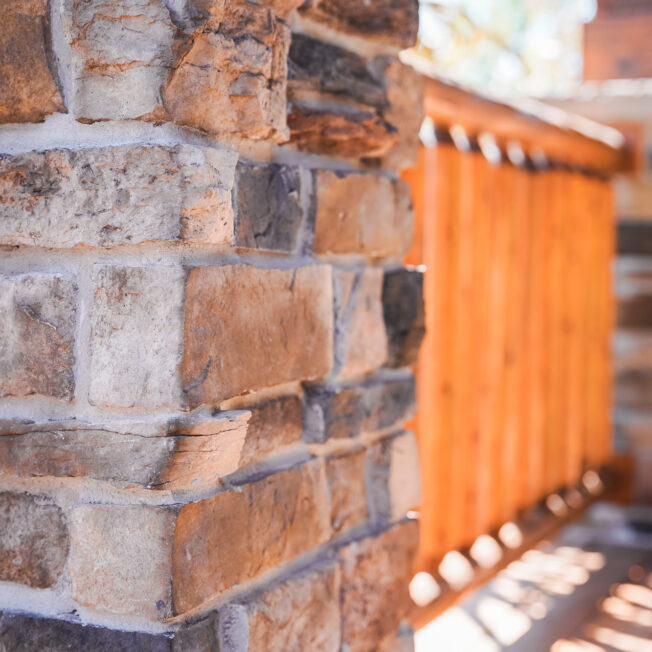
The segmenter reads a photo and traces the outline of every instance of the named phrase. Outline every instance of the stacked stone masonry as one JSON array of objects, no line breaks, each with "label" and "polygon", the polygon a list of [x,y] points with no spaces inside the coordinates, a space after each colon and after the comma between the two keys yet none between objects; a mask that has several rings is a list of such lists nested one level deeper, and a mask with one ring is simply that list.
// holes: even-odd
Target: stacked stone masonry
[{"label": "stacked stone masonry", "polygon": [[421,115],[420,79],[397,58],[416,38],[416,0],[15,0],[6,10],[0,48],[0,650],[339,651],[399,652],[411,648],[408,589],[419,524],[410,514],[420,501],[417,448],[409,423],[416,409],[413,371],[424,329],[421,272],[400,264],[412,243],[411,193],[398,172],[415,161]]}]

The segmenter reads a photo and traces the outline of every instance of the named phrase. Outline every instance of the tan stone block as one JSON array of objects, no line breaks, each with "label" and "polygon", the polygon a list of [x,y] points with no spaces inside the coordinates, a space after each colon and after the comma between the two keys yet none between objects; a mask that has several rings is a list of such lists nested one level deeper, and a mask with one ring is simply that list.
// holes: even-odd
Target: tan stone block
[{"label": "tan stone block", "polygon": [[133,421],[96,423],[85,423],[78,420],[58,423],[50,421],[22,426],[0,421],[0,471],[21,477],[42,476],[88,478],[109,482],[120,487],[134,485],[156,489],[181,490],[195,489],[203,485],[215,485],[218,478],[232,473],[239,468],[247,431],[248,412],[219,414],[215,417],[189,416],[140,422]]},{"label": "tan stone block", "polygon": [[[312,572],[289,580],[260,593],[247,605],[229,605],[221,612],[221,646],[227,651],[239,649],[238,645],[244,639],[248,641],[248,649],[254,651],[276,652],[305,651],[336,652],[340,650],[340,621],[339,600],[340,580],[338,567]],[[234,621],[244,626],[235,629],[230,626]]]},{"label": "tan stone block", "polygon": [[48,115],[58,111],[65,111],[65,106],[54,79],[51,68],[53,62],[49,60],[46,41],[46,36],[50,29],[50,25],[47,0],[13,0],[3,5],[3,25],[0,33],[0,123],[23,122],[40,122]]},{"label": "tan stone block", "polygon": [[25,396],[37,394],[71,400],[74,395],[75,382],[74,375],[74,344],[77,310],[77,286],[73,278],[62,274],[31,273],[11,275],[0,275],[0,396]]},{"label": "tan stone block", "polygon": [[408,252],[411,245],[413,228],[413,212],[411,208],[409,187],[402,181],[397,181],[371,174],[345,174],[321,169],[317,174],[317,206],[314,245],[314,250],[317,255],[336,254],[358,254],[375,257],[402,256]]},{"label": "tan stone block", "polygon": [[216,134],[261,139],[284,139],[286,135],[286,97],[287,57],[290,40],[289,28],[267,7],[247,2],[222,2],[201,3],[209,14],[208,20],[194,31],[172,71],[164,91],[165,107],[175,122]]},{"label": "tan stone block", "polygon": [[125,267],[97,264],[93,273],[94,301],[91,315],[90,356],[90,381],[89,398],[92,404],[123,407],[146,406],[178,406],[181,401],[181,386],[180,369],[184,320],[183,309],[185,270],[179,265],[155,265],[144,267]]},{"label": "tan stone block", "polygon": [[71,577],[73,598],[83,606],[102,612],[143,617],[161,620],[171,614],[172,548],[175,516],[173,510],[161,507],[88,505],[75,508],[70,517],[71,543],[69,568]]},{"label": "tan stone block", "polygon": [[172,48],[176,31],[163,0],[65,0],[63,15],[64,36],[70,46],[72,77],[72,110],[76,117],[93,120],[138,118],[150,114],[161,105],[161,85],[165,83],[173,57]]},{"label": "tan stone block", "polygon": [[326,471],[329,488],[331,504],[331,524],[335,533],[344,531],[365,521],[368,515],[365,487],[365,450],[360,450],[350,453],[331,457],[326,460]]},{"label": "tan stone block", "polygon": [[[356,377],[370,372],[382,366],[386,360],[388,351],[386,331],[382,303],[383,269],[367,268],[356,281],[348,302],[353,302],[353,306],[348,305],[344,308],[345,314],[343,326],[345,342],[345,355],[341,372],[341,377]],[[339,272],[338,278],[347,273]],[[345,281],[345,296],[348,283]]]},{"label": "tan stone block", "polygon": [[383,439],[369,448],[367,478],[368,492],[373,519],[395,522],[404,518],[409,510],[419,507],[421,496],[419,454],[416,439],[412,432],[406,432]]},{"label": "tan stone block", "polygon": [[255,577],[266,571],[288,561],[328,540],[330,536],[330,522],[324,466],[322,460],[315,460],[298,467],[269,476],[257,482],[218,495],[213,498],[186,505],[180,509],[176,527],[174,547],[174,603],[176,611],[182,613],[235,585]]},{"label": "tan stone block", "polygon": [[0,492],[0,580],[24,584],[36,588],[47,588],[55,585],[63,571],[69,548],[68,528],[62,511],[58,506],[50,504],[44,499],[37,496],[13,492]]},{"label": "tan stone block", "polygon": [[76,151],[62,150],[21,154],[0,159],[0,244],[31,245],[46,247],[71,247],[79,244],[109,246],[160,240],[229,244],[233,242],[234,219],[231,198],[237,155],[231,151],[186,145],[171,147],[120,146]]},{"label": "tan stone block", "polygon": [[239,465],[245,466],[259,461],[268,455],[279,451],[286,447],[300,443],[302,432],[302,415],[300,399],[296,396],[285,396],[270,400],[250,408],[251,414],[247,427],[246,436],[241,455]]},{"label": "tan stone block", "polygon": [[333,319],[331,269],[325,266],[310,266],[287,270],[266,270],[244,265],[232,265],[220,267],[197,267],[191,271],[187,282],[184,348],[182,371],[184,391],[189,404],[216,403],[232,396],[291,381],[323,378],[332,366]]},{"label": "tan stone block", "polygon": [[398,130],[398,143],[390,149],[383,159],[383,167],[390,169],[401,169],[417,165],[420,142],[419,132],[424,116],[423,90],[424,82],[423,76],[411,67],[403,64],[397,60],[391,60],[385,72],[388,105],[382,116]]},{"label": "tan stone block", "polygon": [[389,484],[390,506],[390,514],[393,521],[403,518],[408,511],[419,506],[421,499],[421,491],[419,453],[415,435],[410,431],[391,439],[390,448]]},{"label": "tan stone block", "polygon": [[375,538],[370,538],[350,544],[341,550],[342,578],[341,603],[342,615],[342,642],[350,652],[365,652],[376,648],[379,642],[395,633],[402,619],[407,615],[410,604],[408,589],[413,570],[413,564],[418,542],[418,523],[414,520],[396,526]]}]

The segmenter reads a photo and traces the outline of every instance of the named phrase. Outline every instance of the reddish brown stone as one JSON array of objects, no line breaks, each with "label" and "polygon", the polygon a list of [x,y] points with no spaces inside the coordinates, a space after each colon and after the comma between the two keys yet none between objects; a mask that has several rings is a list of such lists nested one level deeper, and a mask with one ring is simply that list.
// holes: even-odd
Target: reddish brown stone
[{"label": "reddish brown stone", "polygon": [[49,114],[66,110],[53,76],[47,42],[49,35],[50,25],[47,0],[13,0],[3,5],[3,25],[0,33],[0,123],[21,122],[40,122]]},{"label": "reddish brown stone", "polygon": [[209,19],[193,33],[180,59],[173,68],[164,91],[164,105],[175,122],[217,134],[228,134],[256,139],[284,139],[286,131],[286,99],[287,55],[290,39],[289,29],[269,8],[249,2],[212,2],[204,3]]},{"label": "reddish brown stone", "polygon": [[72,278],[64,275],[40,273],[0,276],[0,396],[24,396],[37,394],[70,400],[74,394],[74,343],[77,307],[77,286]]},{"label": "reddish brown stone", "polygon": [[186,505],[180,509],[175,534],[173,567],[174,571],[173,591],[175,608],[180,614],[233,586],[239,584],[283,563],[327,541],[330,535],[330,523],[324,467],[322,460],[315,460],[298,467],[273,475],[254,483],[218,495],[213,498]]},{"label": "reddish brown stone", "polygon": [[321,170],[317,174],[317,207],[314,246],[314,252],[320,255],[333,254],[360,254],[377,257],[404,256],[411,247],[413,228],[413,215],[409,187],[403,181],[393,181],[387,178],[370,174],[347,174]]},{"label": "reddish brown stone", "polygon": [[283,15],[300,6],[303,4],[304,0],[261,0],[262,4],[268,5],[278,13],[279,15]]},{"label": "reddish brown stone", "polygon": [[380,641],[395,634],[402,619],[407,615],[410,604],[408,589],[413,570],[412,566],[418,543],[418,522],[412,521],[398,525],[375,538],[370,538],[351,544],[341,550],[342,577],[341,605],[342,611],[342,642],[352,652],[365,652],[376,648]]},{"label": "reddish brown stone", "polygon": [[251,414],[247,427],[247,432],[240,460],[240,467],[259,461],[267,455],[281,450],[285,447],[295,445],[301,440],[302,428],[302,416],[300,399],[296,396],[287,396],[275,399],[250,408]]},{"label": "reddish brown stone", "polygon": [[395,128],[375,113],[348,108],[336,113],[325,110],[315,110],[296,101],[290,103],[290,111],[287,117],[287,121],[290,132],[290,143],[299,149],[329,155],[335,155],[347,158],[370,157],[382,157],[398,143],[398,135]]},{"label": "reddish brown stone", "polygon": [[343,32],[402,48],[414,46],[418,28],[418,0],[412,0],[347,0],[308,0],[301,9],[303,15],[313,20],[322,22],[331,27]]},{"label": "reddish brown stone", "polygon": [[64,515],[59,507],[50,504],[36,496],[3,491],[0,495],[0,580],[19,583],[38,588],[45,588],[53,586],[62,574],[69,548],[68,531]]},{"label": "reddish brown stone", "polygon": [[329,372],[332,364],[332,334],[333,324],[331,270],[325,266],[302,267],[286,271],[261,269],[243,265],[217,267],[198,267],[191,271],[187,283],[184,346],[182,373],[184,389],[188,402],[192,405],[204,402],[218,402],[235,395],[291,381],[321,378]]},{"label": "reddish brown stone", "polygon": [[[240,650],[243,639],[248,641],[248,649],[252,651],[285,652],[291,650],[304,651],[336,652],[340,651],[339,568],[314,571],[289,580],[258,594],[246,605],[234,604],[221,611],[221,649],[229,651]],[[240,624],[240,628],[231,626],[236,622]]]},{"label": "reddish brown stone", "polygon": [[334,532],[339,533],[363,522],[368,516],[365,488],[365,450],[360,450],[352,453],[335,456],[328,458],[326,464],[326,471],[329,487],[331,503],[331,522]]}]

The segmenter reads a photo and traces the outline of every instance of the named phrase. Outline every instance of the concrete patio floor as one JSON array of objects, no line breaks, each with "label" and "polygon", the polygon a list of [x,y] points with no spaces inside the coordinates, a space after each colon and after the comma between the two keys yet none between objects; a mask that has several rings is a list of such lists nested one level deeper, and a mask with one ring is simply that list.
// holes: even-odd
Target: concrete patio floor
[{"label": "concrete patio floor", "polygon": [[508,566],[486,585],[418,631],[416,637],[416,652],[602,652],[652,652],[652,508],[619,506],[608,503],[597,503],[589,510],[581,523],[566,526],[553,541],[545,541]]}]

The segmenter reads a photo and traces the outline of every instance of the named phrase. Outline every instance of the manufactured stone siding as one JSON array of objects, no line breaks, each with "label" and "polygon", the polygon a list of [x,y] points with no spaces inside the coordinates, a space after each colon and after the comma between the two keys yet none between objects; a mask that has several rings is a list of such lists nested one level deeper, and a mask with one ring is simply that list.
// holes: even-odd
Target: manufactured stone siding
[{"label": "manufactured stone siding", "polygon": [[398,61],[398,52],[416,39],[416,0],[17,0],[6,5],[0,43],[0,573],[0,648],[167,651],[396,650],[410,647],[407,592],[419,525],[407,515],[420,499],[415,436],[404,428],[415,412],[414,364],[423,334],[422,275],[399,265],[411,246],[414,215],[409,190],[399,171],[415,162],[422,111],[420,76]]}]

